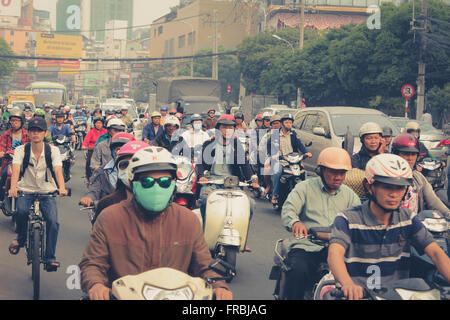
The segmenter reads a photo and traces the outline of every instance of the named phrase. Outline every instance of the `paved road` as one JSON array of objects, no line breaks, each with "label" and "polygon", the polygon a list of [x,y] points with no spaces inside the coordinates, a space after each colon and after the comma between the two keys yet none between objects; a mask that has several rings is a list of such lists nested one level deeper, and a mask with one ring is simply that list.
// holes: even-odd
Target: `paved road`
[{"label": "paved road", "polygon": [[[80,212],[78,202],[85,190],[82,178],[84,174],[84,158],[82,152],[77,152],[76,157],[77,161],[72,170],[73,177],[68,186],[72,188],[72,198],[58,199],[60,231],[56,255],[62,266],[57,273],[41,272],[41,299],[50,300],[68,300],[79,299],[82,293],[80,289],[74,288],[76,272],[74,268],[79,262],[88,239],[90,230],[90,224],[86,215]],[[276,240],[288,236],[288,232],[281,228],[279,214],[274,211],[269,203],[265,201],[257,201],[254,216],[251,223],[248,244],[253,252],[239,254],[237,260],[237,275],[230,285],[236,300],[271,300],[275,282],[267,279],[272,266],[274,245]],[[8,251],[9,244],[15,236],[12,227],[11,219],[0,214],[0,300],[27,300],[32,298],[31,266],[26,266],[26,258],[24,249],[16,256],[11,256]]]}]

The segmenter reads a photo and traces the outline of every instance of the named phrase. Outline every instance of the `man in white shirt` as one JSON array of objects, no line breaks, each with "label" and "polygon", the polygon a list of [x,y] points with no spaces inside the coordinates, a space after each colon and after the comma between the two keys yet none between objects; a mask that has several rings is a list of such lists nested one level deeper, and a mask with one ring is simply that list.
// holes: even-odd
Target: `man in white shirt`
[{"label": "man in white shirt", "polygon": [[60,264],[55,257],[56,246],[59,228],[57,216],[57,206],[55,198],[46,194],[52,193],[58,190],[60,196],[67,195],[63,176],[61,156],[58,148],[44,143],[44,139],[47,133],[47,125],[45,120],[40,118],[35,118],[30,121],[29,126],[30,143],[16,148],[13,160],[13,171],[11,181],[11,187],[9,193],[10,197],[17,198],[19,189],[26,194],[18,198],[16,219],[18,238],[11,243],[9,249],[10,253],[14,255],[18,254],[20,248],[24,246],[27,238],[27,225],[29,210],[34,200],[34,196],[26,193],[38,193],[43,195],[39,197],[40,203],[40,209],[46,222],[46,241],[45,264],[47,271],[56,271]]},{"label": "man in white shirt", "polygon": [[202,130],[203,121],[201,116],[198,114],[192,114],[190,122],[193,130],[187,130],[183,132],[181,136],[183,139],[192,150],[194,150],[194,160],[197,158],[202,149],[204,142],[210,139],[210,137],[208,133]]}]

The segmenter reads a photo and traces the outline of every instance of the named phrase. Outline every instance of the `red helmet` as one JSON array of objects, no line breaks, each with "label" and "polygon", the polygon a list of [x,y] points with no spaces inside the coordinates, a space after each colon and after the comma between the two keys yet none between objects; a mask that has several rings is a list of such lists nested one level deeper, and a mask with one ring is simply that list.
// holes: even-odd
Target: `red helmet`
[{"label": "red helmet", "polygon": [[229,114],[225,114],[221,116],[220,117],[218,120],[216,125],[216,129],[219,129],[219,126],[223,124],[224,125],[231,125],[235,126],[236,125],[234,116]]},{"label": "red helmet", "polygon": [[175,115],[177,112],[177,110],[175,109],[170,109],[169,112],[169,114]]},{"label": "red helmet", "polygon": [[256,115],[255,119],[257,120],[261,120],[262,122],[263,118],[263,115],[261,114],[257,114],[259,115]]},{"label": "red helmet", "polygon": [[417,138],[410,134],[405,133],[400,135],[395,138],[392,144],[392,151],[395,155],[396,154],[400,152],[408,152],[419,153],[419,141]]},{"label": "red helmet", "polygon": [[116,134],[111,140],[110,145],[110,149],[113,150],[118,147],[120,147],[131,141],[135,141],[136,140],[134,136],[129,133],[123,132]]},{"label": "red helmet", "polygon": [[151,146],[150,145],[142,141],[130,141],[122,146],[117,154],[117,161],[118,161],[123,157],[130,156],[134,155],[138,150]]}]

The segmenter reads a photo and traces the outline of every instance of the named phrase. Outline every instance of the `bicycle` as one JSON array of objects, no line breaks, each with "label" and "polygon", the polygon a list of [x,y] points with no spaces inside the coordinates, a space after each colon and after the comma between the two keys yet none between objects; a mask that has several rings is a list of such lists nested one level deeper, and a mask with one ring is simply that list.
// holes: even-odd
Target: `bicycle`
[{"label": "bicycle", "polygon": [[[33,197],[33,201],[29,210],[27,233],[27,239],[25,244],[25,248],[27,257],[27,265],[32,265],[33,296],[33,300],[39,300],[40,290],[40,265],[43,264],[46,271],[56,271],[56,267],[47,265],[45,261],[46,242],[45,235],[45,220],[40,209],[40,198],[46,196],[56,197],[59,193],[59,191],[48,193],[31,193],[19,191],[18,196],[21,197],[25,195],[31,196]],[[67,188],[69,197],[71,194],[71,190]],[[13,211],[16,211],[15,206]]]}]

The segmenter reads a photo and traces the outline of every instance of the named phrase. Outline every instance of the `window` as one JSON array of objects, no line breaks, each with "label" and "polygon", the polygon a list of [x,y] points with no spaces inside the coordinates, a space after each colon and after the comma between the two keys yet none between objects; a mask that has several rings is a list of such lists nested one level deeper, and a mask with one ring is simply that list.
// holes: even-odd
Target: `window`
[{"label": "window", "polygon": [[14,30],[11,30],[10,33],[11,36],[14,36]]},{"label": "window", "polygon": [[303,123],[301,130],[307,131],[312,133],[314,127],[316,127],[316,123],[318,122],[318,115],[316,114],[308,114],[304,122]]},{"label": "window", "polygon": [[187,36],[183,35],[179,37],[178,38],[178,48],[184,48],[186,44],[186,37]]},{"label": "window", "polygon": [[318,115],[318,120],[316,126],[318,127],[322,127],[327,135],[330,133],[330,129],[328,120],[326,114],[322,112],[319,112]]},{"label": "window", "polygon": [[158,35],[161,35],[163,32],[163,26],[159,26],[158,29]]},{"label": "window", "polygon": [[294,125],[294,128],[300,129],[303,122],[305,118],[307,113],[305,112],[301,112],[303,113],[300,113],[295,117],[293,127]]}]

